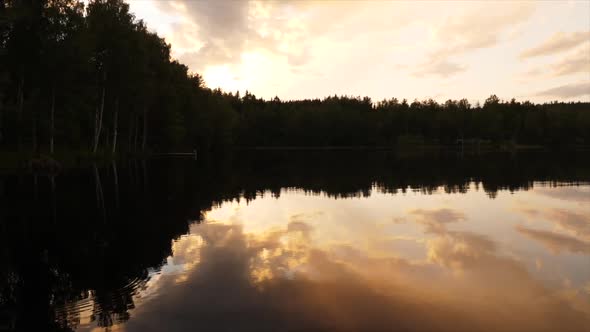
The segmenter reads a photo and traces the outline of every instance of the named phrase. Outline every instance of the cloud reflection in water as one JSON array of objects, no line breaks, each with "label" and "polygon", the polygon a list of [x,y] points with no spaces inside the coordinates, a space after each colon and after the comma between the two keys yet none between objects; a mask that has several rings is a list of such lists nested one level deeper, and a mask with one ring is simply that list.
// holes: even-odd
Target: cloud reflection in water
[{"label": "cloud reflection in water", "polygon": [[415,261],[402,258],[393,252],[388,256],[379,255],[350,244],[338,243],[322,246],[314,244],[315,228],[301,216],[297,216],[281,227],[271,227],[265,231],[246,233],[242,224],[213,222],[191,226],[191,235],[179,239],[174,245],[173,260],[178,263],[197,262],[180,273],[163,273],[150,286],[167,290],[146,299],[132,314],[132,319],[122,327],[127,331],[191,331],[201,329],[209,331],[466,331],[587,331],[590,326],[590,307],[583,301],[590,296],[553,290],[531,276],[525,265],[518,259],[501,253],[496,242],[486,236],[467,231],[449,231],[445,225],[466,219],[460,211],[445,209],[413,209],[404,219],[415,223],[434,236],[423,242],[427,251],[427,260]]}]

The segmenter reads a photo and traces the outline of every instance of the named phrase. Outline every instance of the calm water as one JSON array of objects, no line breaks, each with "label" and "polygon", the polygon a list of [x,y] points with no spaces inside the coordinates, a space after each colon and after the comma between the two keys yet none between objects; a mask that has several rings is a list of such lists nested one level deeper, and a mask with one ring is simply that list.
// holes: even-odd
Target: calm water
[{"label": "calm water", "polygon": [[0,257],[0,330],[45,331],[501,331],[590,331],[590,161],[580,153],[561,156],[544,154],[465,156],[450,155],[399,157],[388,153],[267,152],[199,159],[166,159],[124,162],[74,170],[56,176],[5,172],[0,177]]}]

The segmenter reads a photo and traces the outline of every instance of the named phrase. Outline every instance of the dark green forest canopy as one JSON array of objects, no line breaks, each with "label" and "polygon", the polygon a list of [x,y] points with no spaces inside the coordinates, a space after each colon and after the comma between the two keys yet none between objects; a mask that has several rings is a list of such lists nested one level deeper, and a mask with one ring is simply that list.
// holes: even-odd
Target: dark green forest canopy
[{"label": "dark green forest canopy", "polygon": [[187,67],[171,58],[169,45],[130,13],[128,4],[120,0],[92,0],[86,6],[78,0],[2,0],[0,4],[0,151],[26,151],[34,153],[53,153],[57,150],[114,153],[144,151],[217,150],[232,147],[288,146],[307,147],[335,147],[339,146],[390,147],[402,145],[453,145],[462,142],[479,144],[590,145],[590,104],[556,102],[541,104],[512,100],[504,101],[493,95],[481,105],[470,105],[467,100],[449,100],[442,104],[432,100],[412,101],[393,99],[376,102],[367,97],[334,96],[323,99],[288,101],[259,99],[252,94],[228,93],[207,88],[199,74],[191,73]]}]

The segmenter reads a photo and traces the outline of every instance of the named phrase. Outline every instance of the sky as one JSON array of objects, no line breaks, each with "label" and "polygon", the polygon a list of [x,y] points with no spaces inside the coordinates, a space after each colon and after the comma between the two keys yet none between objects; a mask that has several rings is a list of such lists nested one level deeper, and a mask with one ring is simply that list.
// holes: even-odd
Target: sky
[{"label": "sky", "polygon": [[374,101],[395,97],[409,100],[431,98],[440,101],[463,98],[482,102],[493,93],[504,99],[530,100],[536,102],[559,100],[568,101],[590,101],[590,1],[457,1],[453,2],[433,1],[404,2],[400,1],[315,1],[293,0],[285,1],[129,0],[131,11],[171,44],[173,57],[188,66],[190,71],[201,74],[209,87],[230,91],[249,91],[259,97],[269,99],[277,96],[283,100],[325,97],[331,95],[370,96]]}]

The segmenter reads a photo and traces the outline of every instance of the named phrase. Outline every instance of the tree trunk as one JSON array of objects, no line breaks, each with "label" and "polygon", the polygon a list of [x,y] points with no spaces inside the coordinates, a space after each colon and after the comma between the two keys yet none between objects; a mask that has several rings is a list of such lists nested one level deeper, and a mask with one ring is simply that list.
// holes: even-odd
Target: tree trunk
[{"label": "tree trunk", "polygon": [[134,176],[136,180],[136,190],[139,190],[140,184],[140,183],[142,180],[141,176],[139,174],[139,168],[138,163],[136,158],[134,158],[133,161]]},{"label": "tree trunk", "polygon": [[36,107],[33,107],[32,112],[32,150],[35,155],[38,151],[37,136],[37,114]]},{"label": "tree trunk", "polygon": [[116,152],[116,148],[118,131],[118,114],[119,102],[118,97],[115,101],[114,110],[114,115],[113,134],[112,152],[113,156]]},{"label": "tree trunk", "polygon": [[33,176],[33,196],[35,201],[37,201],[38,195],[38,177],[36,172]]},{"label": "tree trunk", "polygon": [[135,124],[134,129],[134,134],[133,151],[135,152],[137,151],[138,135],[138,120],[139,116],[136,116],[134,120]]},{"label": "tree trunk", "polygon": [[145,152],[147,143],[148,128],[147,123],[148,123],[147,116],[147,107],[144,106],[143,115],[143,132],[142,147],[142,151]]},{"label": "tree trunk", "polygon": [[54,154],[54,131],[55,127],[54,123],[55,103],[55,85],[52,89],[51,101],[50,120],[50,133],[49,146],[49,150],[50,154]]},{"label": "tree trunk", "polygon": [[133,132],[133,120],[134,118],[132,114],[131,113],[129,118],[128,141],[128,152],[131,152],[132,150]]},{"label": "tree trunk", "polygon": [[113,159],[112,164],[112,166],[114,178],[115,194],[115,200],[116,206],[118,209],[119,205],[119,190],[118,173],[116,163]]},{"label": "tree trunk", "polygon": [[2,143],[3,139],[3,122],[2,124],[3,118],[4,105],[3,102],[3,96],[4,95],[0,94],[0,144]]},{"label": "tree trunk", "polygon": [[54,225],[57,221],[56,214],[56,191],[55,178],[55,174],[54,176],[53,174],[49,176],[51,188],[52,202],[52,211],[53,221]]},{"label": "tree trunk", "polygon": [[95,149],[95,146],[97,142],[97,133],[99,114],[99,106],[97,105],[95,109],[95,114],[94,119],[93,130],[94,128],[93,135],[91,144],[91,148],[94,153]]},{"label": "tree trunk", "polygon": [[106,223],[106,212],[104,202],[104,198],[100,176],[99,171],[96,165],[97,164],[93,164],[93,170],[94,170],[96,197],[97,207],[100,211],[102,215],[103,223]]},{"label": "tree trunk", "polygon": [[24,96],[24,78],[21,77],[19,81],[18,87],[17,98],[17,143],[18,151],[22,151],[22,124],[23,118]]},{"label": "tree trunk", "polygon": [[98,144],[102,127],[102,121],[104,110],[105,91],[105,87],[103,83],[103,85],[101,95],[101,97],[100,106],[97,108],[95,118],[95,129],[94,140],[93,153],[97,153]]},{"label": "tree trunk", "polygon": [[148,191],[148,177],[147,164],[145,158],[143,158],[141,162],[142,166],[143,174],[143,181],[144,193],[147,193]]}]

